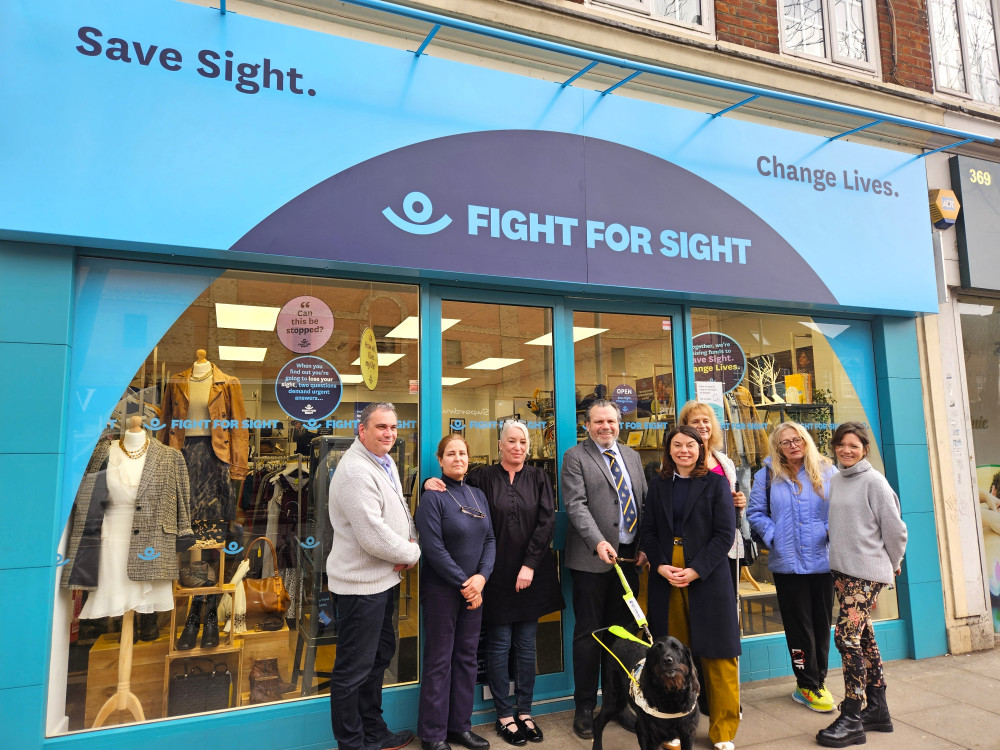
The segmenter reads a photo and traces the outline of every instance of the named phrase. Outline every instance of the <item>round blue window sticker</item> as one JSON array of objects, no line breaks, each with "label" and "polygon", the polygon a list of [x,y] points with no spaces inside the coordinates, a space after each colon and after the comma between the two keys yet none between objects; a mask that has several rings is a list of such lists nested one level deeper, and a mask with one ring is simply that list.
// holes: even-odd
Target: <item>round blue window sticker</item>
[{"label": "round blue window sticker", "polygon": [[630,414],[636,411],[638,403],[637,395],[635,389],[626,384],[620,384],[613,389],[611,396],[611,400],[619,406],[623,415]]},{"label": "round blue window sticker", "polygon": [[343,391],[342,382],[338,372],[330,363],[320,358],[311,356],[302,356],[289,361],[280,371],[277,377],[275,387],[277,400],[282,409],[292,418],[304,421],[324,419],[335,411],[341,400]]}]

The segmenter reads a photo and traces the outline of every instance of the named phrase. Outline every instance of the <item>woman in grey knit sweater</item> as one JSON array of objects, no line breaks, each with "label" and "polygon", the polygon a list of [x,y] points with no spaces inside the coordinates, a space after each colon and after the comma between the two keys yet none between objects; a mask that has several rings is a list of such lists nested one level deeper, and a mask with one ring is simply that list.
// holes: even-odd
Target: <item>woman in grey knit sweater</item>
[{"label": "woman in grey knit sweater", "polygon": [[831,479],[829,516],[830,564],[840,610],[835,631],[835,643],[842,656],[845,694],[838,720],[817,734],[818,743],[832,748],[865,743],[865,730],[891,732],[893,728],[885,697],[885,685],[880,654],[875,638],[871,617],[879,592],[899,575],[907,538],[907,529],[901,518],[899,499],[884,476],[866,460],[870,441],[865,425],[850,421],[837,428],[832,440],[840,471]]}]

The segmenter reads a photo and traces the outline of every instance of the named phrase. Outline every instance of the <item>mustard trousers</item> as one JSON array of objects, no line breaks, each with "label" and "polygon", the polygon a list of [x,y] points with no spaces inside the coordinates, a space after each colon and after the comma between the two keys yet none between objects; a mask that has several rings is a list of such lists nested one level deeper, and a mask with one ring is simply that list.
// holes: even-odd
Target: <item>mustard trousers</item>
[{"label": "mustard trousers", "polygon": [[[709,738],[712,743],[734,740],[740,722],[740,691],[738,659],[734,658],[700,658],[702,671],[706,685],[701,686],[707,695],[709,710]],[[690,647],[690,634],[688,588],[671,588],[668,612],[668,634]],[[672,565],[681,568],[686,567],[681,546],[674,545]]]}]

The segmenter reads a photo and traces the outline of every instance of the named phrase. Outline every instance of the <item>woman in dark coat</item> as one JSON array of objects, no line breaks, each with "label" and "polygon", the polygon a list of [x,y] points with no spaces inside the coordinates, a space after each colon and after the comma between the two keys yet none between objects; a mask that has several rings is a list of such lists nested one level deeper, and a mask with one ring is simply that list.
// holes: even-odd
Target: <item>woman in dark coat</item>
[{"label": "woman in dark coat", "polygon": [[[487,673],[498,719],[496,726],[498,735],[511,745],[524,745],[527,741],[541,742],[544,734],[531,715],[535,677],[535,642],[538,618],[565,607],[550,546],[555,530],[555,499],[550,477],[542,469],[526,464],[530,444],[525,423],[509,420],[502,425],[499,444],[500,463],[471,469],[466,480],[469,485],[480,489],[488,499],[496,543],[496,563],[483,593],[484,606],[483,623],[487,636]],[[515,702],[509,696],[508,659],[512,647],[515,652]],[[434,480],[428,480],[424,487],[434,489]]]},{"label": "woman in dark coat", "polygon": [[733,750],[740,710],[738,661],[740,646],[736,600],[727,561],[736,519],[731,491],[725,478],[707,470],[704,445],[698,431],[684,425],[667,434],[661,473],[650,481],[640,534],[641,546],[651,565],[648,600],[650,629],[654,637],[672,635],[691,647],[693,657],[700,659],[708,696],[710,721],[709,736],[716,750]]}]

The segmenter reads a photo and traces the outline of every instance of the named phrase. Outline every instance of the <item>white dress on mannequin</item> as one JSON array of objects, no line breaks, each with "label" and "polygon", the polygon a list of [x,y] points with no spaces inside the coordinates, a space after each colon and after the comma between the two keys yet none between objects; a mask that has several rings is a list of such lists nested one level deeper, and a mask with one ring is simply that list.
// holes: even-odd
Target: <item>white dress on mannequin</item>
[{"label": "white dress on mannequin", "polygon": [[131,609],[143,614],[160,611],[170,611],[173,607],[172,582],[168,580],[156,581],[134,581],[128,578],[127,567],[135,505],[139,484],[146,457],[129,459],[116,441],[110,445],[107,473],[109,503],[105,511],[102,526],[97,590],[91,592],[80,614],[80,619],[93,619],[120,616]]}]

